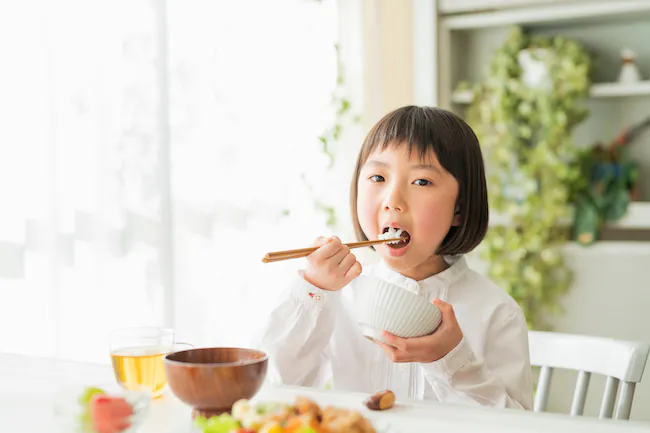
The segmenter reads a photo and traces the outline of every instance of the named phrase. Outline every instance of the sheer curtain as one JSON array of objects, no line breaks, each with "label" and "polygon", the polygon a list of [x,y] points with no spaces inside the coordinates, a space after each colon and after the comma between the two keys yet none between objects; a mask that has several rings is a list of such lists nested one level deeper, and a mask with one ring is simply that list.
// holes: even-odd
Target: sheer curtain
[{"label": "sheer curtain", "polygon": [[32,1],[0,3],[0,52],[4,53],[0,81],[0,323],[4,351],[107,363],[106,332],[116,327],[136,325],[173,326],[181,339],[199,345],[246,344],[265,306],[283,289],[282,282],[297,266],[294,262],[263,265],[260,260],[265,251],[297,247],[332,229],[326,225],[327,216],[313,206],[315,190],[347,194],[347,185],[327,167],[327,159],[320,151],[318,137],[335,119],[330,97],[336,83],[337,6],[335,0],[146,1],[61,0],[56,2]]}]

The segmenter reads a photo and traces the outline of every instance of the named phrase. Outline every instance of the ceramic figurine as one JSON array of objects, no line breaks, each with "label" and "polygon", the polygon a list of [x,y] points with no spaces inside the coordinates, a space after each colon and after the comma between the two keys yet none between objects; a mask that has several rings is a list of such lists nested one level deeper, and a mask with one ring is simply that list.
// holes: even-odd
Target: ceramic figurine
[{"label": "ceramic figurine", "polygon": [[631,50],[626,48],[621,51],[622,65],[619,75],[618,81],[625,84],[634,83],[641,81],[640,73],[637,66],[635,62],[636,54]]}]

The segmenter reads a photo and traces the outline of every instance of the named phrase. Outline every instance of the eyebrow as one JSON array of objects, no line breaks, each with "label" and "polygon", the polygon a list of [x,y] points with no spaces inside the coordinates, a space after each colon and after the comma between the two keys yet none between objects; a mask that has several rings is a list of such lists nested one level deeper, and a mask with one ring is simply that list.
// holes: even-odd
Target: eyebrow
[{"label": "eyebrow", "polygon": [[369,160],[363,165],[372,166],[377,166],[388,167],[389,165],[383,162],[375,160]]},{"label": "eyebrow", "polygon": [[[421,169],[430,170],[440,174],[441,170],[436,166],[431,164],[419,164],[409,167],[412,169]],[[388,166],[390,165],[386,163],[381,161],[375,160],[368,160],[365,165],[370,166],[390,167]]]},{"label": "eyebrow", "polygon": [[430,170],[434,171],[438,173],[441,173],[441,171],[437,166],[429,164],[420,164],[413,166],[410,168],[417,169],[423,169]]}]

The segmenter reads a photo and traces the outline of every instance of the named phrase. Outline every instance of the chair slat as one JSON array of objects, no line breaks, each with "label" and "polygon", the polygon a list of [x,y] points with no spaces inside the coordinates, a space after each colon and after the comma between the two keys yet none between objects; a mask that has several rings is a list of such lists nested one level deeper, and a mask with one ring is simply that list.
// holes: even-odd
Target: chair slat
[{"label": "chair slat", "polygon": [[531,367],[542,367],[532,409],[537,412],[546,411],[549,402],[552,371],[556,369],[579,371],[570,411],[571,415],[584,415],[585,405],[591,374],[605,375],[607,380],[600,407],[599,418],[629,419],[635,390],[635,384],[640,382],[650,353],[650,343],[584,335],[537,331],[530,330],[528,334]]},{"label": "chair slat", "polygon": [[581,370],[578,374],[573,400],[570,413],[572,415],[582,415],[584,411],[587,393],[591,375],[591,373]]},{"label": "chair slat", "polygon": [[634,395],[636,383],[632,382],[622,382],[620,393],[616,407],[615,419],[620,420],[628,420],[630,415],[632,403]]},{"label": "chair slat", "polygon": [[604,392],[599,415],[599,418],[603,419],[608,418],[612,418],[613,414],[614,407],[619,384],[619,380],[609,375],[606,380]]},{"label": "chair slat", "polygon": [[534,405],[534,412],[546,412],[552,374],[553,372],[553,367],[543,366],[541,368],[537,389],[535,396]]}]

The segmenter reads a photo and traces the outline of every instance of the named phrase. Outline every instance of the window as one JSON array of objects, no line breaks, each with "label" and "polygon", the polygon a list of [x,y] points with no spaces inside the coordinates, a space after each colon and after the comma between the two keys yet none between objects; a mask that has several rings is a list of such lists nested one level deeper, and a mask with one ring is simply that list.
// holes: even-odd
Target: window
[{"label": "window", "polygon": [[320,150],[318,137],[333,121],[331,94],[336,84],[337,9],[335,1],[283,0],[244,0],[228,2],[170,0],[166,3],[138,0],[112,2],[68,0],[51,3],[18,2],[0,5],[0,47],[5,56],[0,83],[0,147],[0,317],[4,351],[106,362],[108,330],[131,325],[173,325],[181,339],[198,345],[247,344],[251,330],[258,325],[261,309],[283,289],[282,279],[298,265],[290,261],[266,266],[259,261],[266,251],[299,247],[326,230],[326,216],[313,207],[313,194],[303,178],[324,179],[328,161]]}]

